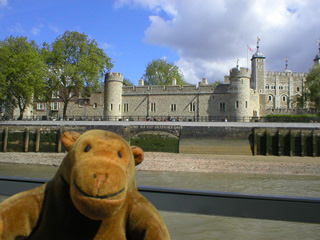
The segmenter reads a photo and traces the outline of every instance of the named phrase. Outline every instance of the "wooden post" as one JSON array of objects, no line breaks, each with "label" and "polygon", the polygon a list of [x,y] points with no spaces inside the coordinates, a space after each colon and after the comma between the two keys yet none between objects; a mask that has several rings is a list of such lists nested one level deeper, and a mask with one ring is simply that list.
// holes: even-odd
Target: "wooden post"
[{"label": "wooden post", "polygon": [[284,148],[283,150],[284,144],[284,139],[283,134],[281,130],[278,130],[277,133],[278,137],[277,135],[278,143],[278,156],[283,156],[284,154]]},{"label": "wooden post", "polygon": [[62,130],[60,127],[57,132],[57,152],[60,153],[61,153],[61,142]]},{"label": "wooden post", "polygon": [[255,129],[254,127],[252,131],[253,131],[253,155],[257,155],[258,148],[257,147],[257,141],[258,137],[257,132]]},{"label": "wooden post", "polygon": [[26,128],[25,131],[24,146],[24,152],[28,152],[29,142],[29,128]]},{"label": "wooden post", "polygon": [[35,148],[35,152],[39,152],[40,148],[40,128],[37,128],[36,131],[36,137]]},{"label": "wooden post", "polygon": [[300,131],[300,135],[301,143],[300,141],[301,145],[300,143],[301,154],[302,158],[305,154],[305,148],[304,150],[305,144],[305,134],[304,136],[303,130]]},{"label": "wooden post", "polygon": [[8,137],[8,127],[5,127],[4,131],[3,142],[3,152],[6,152],[7,151]]},{"label": "wooden post", "polygon": [[294,135],[291,129],[289,130],[289,134],[290,144],[289,142],[290,146],[290,156],[293,156],[293,152],[295,143]]},{"label": "wooden post", "polygon": [[315,157],[318,155],[317,140],[317,135],[314,131],[313,129],[312,131],[312,156]]},{"label": "wooden post", "polygon": [[269,154],[269,149],[268,144],[269,146],[269,139],[270,141],[269,136],[270,134],[268,130],[266,128],[265,133],[265,151],[266,151],[265,155],[268,156]]}]

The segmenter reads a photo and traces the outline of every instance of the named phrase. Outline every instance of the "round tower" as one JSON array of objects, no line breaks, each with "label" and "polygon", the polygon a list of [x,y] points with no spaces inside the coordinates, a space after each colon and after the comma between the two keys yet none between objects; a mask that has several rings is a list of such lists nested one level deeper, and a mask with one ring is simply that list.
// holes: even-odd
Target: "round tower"
[{"label": "round tower", "polygon": [[229,91],[230,95],[229,102],[229,106],[230,116],[234,116],[236,121],[249,121],[248,117],[252,116],[252,107],[250,101],[250,69],[242,67],[241,68],[235,67],[230,70],[230,82]]},{"label": "round tower", "polygon": [[105,80],[104,101],[104,118],[107,120],[117,120],[121,118],[122,116],[121,110],[122,102],[122,96],[123,78],[123,74],[121,73],[114,72],[110,73],[105,74]]},{"label": "round tower", "polygon": [[259,91],[260,93],[264,93],[265,79],[265,56],[260,52],[259,51],[259,44],[260,40],[261,39],[257,38],[257,49],[256,53],[252,56],[251,63],[252,74],[251,75],[250,88],[251,88],[256,91]]}]

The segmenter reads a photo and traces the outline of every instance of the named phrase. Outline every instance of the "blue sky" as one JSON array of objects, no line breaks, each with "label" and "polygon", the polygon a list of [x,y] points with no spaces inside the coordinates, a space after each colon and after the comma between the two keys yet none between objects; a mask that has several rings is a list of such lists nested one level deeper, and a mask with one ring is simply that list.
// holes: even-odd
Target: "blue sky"
[{"label": "blue sky", "polygon": [[144,73],[147,63],[158,58],[166,58],[168,62],[173,62],[183,71],[186,81],[195,84],[203,77],[207,77],[210,82],[223,81],[223,76],[228,74],[229,69],[236,65],[236,59],[239,58],[241,66],[247,67],[247,44],[255,51],[249,53],[249,57],[255,52],[256,38],[261,37],[260,50],[266,56],[267,70],[282,71],[285,66],[284,58],[289,57],[289,68],[296,72],[307,72],[313,64],[313,59],[318,52],[317,41],[320,37],[320,2],[316,0],[186,0],[48,0],[0,0],[0,37],[2,41],[11,35],[16,36],[26,36],[40,44],[45,41],[50,43],[67,30],[76,31],[87,34],[98,42],[100,47],[115,61],[113,71],[122,72],[126,78],[137,84],[139,79]]}]

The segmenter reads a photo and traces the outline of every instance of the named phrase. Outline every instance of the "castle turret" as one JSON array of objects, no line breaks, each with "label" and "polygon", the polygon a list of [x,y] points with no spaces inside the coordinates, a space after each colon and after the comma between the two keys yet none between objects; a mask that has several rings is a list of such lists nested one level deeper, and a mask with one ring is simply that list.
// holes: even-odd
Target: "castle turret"
[{"label": "castle turret", "polygon": [[251,75],[250,88],[259,92],[262,93],[264,92],[265,78],[265,56],[260,52],[259,51],[259,44],[260,40],[261,39],[257,38],[257,49],[256,53],[252,56],[251,63],[252,74]]},{"label": "castle turret", "polygon": [[123,74],[115,72],[111,73],[107,73],[105,77],[105,84],[104,105],[104,118],[108,120],[117,120],[121,118],[122,114],[121,115],[122,96],[123,78]]},{"label": "castle turret", "polygon": [[314,65],[320,65],[320,40],[318,40],[319,44],[319,52],[315,57],[314,61]]},{"label": "castle turret", "polygon": [[252,107],[250,103],[250,72],[248,68],[240,67],[242,68],[237,67],[230,69],[230,83],[229,90],[230,96],[229,101],[230,111],[229,115],[236,117],[235,121],[244,121],[248,120],[248,116],[252,116]]},{"label": "castle turret", "polygon": [[144,86],[144,79],[141,78],[139,81],[139,86]]}]

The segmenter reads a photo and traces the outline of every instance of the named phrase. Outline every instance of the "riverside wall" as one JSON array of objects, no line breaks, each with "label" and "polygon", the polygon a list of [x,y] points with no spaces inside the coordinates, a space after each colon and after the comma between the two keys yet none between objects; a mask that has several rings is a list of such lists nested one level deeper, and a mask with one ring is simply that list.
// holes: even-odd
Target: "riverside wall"
[{"label": "riverside wall", "polygon": [[[141,134],[145,136],[158,134],[167,136],[178,139],[178,143],[177,152],[184,153],[236,154],[239,155],[247,155],[258,154],[263,155],[280,153],[288,144],[293,148],[306,144],[313,144],[313,149],[304,151],[312,152],[308,155],[317,156],[320,154],[317,149],[320,144],[320,124],[316,123],[257,123],[217,122],[213,123],[199,122],[117,122],[95,121],[8,121],[0,123],[1,142],[2,150],[6,146],[4,141],[6,134],[10,137],[13,133],[19,136],[9,139],[9,143],[18,143],[22,146],[13,151],[63,151],[59,140],[61,135],[64,131],[73,131],[84,132],[91,129],[100,129],[112,131],[120,135],[128,141],[132,140]],[[289,135],[288,140],[282,135]],[[268,148],[277,148],[269,151]]]}]

